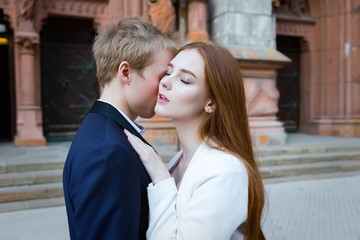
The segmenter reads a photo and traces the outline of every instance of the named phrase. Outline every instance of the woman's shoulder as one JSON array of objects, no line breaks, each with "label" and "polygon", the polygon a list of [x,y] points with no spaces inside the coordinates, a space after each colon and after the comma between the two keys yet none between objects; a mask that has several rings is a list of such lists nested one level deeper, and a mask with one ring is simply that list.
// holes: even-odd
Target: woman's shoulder
[{"label": "woman's shoulder", "polygon": [[214,148],[213,145],[210,145],[205,142],[202,145],[202,152],[201,157],[203,162],[210,168],[215,170],[216,169],[219,171],[228,171],[232,172],[235,171],[246,172],[246,169],[243,163],[243,160],[226,150],[218,149],[219,148]]}]

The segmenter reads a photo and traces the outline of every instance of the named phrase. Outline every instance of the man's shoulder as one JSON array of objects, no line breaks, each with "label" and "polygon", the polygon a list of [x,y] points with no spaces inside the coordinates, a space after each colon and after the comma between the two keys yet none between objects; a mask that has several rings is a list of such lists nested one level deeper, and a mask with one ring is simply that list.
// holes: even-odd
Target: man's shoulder
[{"label": "man's shoulder", "polygon": [[127,171],[132,172],[136,172],[138,168],[137,163],[138,165],[139,160],[137,160],[138,156],[133,153],[127,146],[119,142],[98,142],[91,145],[83,146],[75,148],[70,149],[65,163],[64,170],[68,172],[68,175],[86,173],[86,175],[95,172],[101,175],[100,173],[117,171],[118,173],[122,172],[126,173]]},{"label": "man's shoulder", "polygon": [[125,156],[128,157],[132,155],[128,145],[125,141],[109,141],[105,140],[99,141],[99,139],[94,139],[94,141],[82,144],[82,142],[77,141],[72,143],[67,158],[76,158],[80,160],[84,158],[89,159],[100,158],[104,158],[108,159],[115,158],[121,159]]}]

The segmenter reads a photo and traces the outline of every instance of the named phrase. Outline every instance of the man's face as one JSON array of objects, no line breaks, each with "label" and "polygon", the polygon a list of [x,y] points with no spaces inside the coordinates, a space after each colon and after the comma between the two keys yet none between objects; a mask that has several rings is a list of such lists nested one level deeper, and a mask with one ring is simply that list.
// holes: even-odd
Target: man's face
[{"label": "man's face", "polygon": [[153,117],[155,113],[154,109],[157,99],[159,82],[165,74],[167,70],[167,65],[172,60],[173,54],[169,51],[165,49],[161,48],[157,50],[152,58],[152,63],[143,69],[142,73],[131,72],[131,76],[132,74],[131,80],[133,84],[131,94],[128,99],[128,103],[131,114],[135,116],[139,116],[143,118],[149,118]]}]

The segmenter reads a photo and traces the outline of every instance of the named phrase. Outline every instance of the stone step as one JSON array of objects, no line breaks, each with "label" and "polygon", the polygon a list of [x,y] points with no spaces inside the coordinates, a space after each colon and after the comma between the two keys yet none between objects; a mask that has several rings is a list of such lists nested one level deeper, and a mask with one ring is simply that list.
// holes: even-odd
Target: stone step
[{"label": "stone step", "polygon": [[335,173],[351,171],[360,171],[360,161],[346,160],[337,160],[339,161],[324,162],[320,162],[292,165],[286,165],[270,166],[260,167],[261,174],[264,179],[269,178],[287,177],[292,176],[297,176],[311,174]]},{"label": "stone step", "polygon": [[45,184],[40,184],[30,185],[18,186],[4,187],[0,188],[0,203],[12,202],[19,201],[39,199],[54,198],[63,196],[63,192],[62,183],[49,183]]},{"label": "stone step", "polygon": [[15,173],[32,171],[51,170],[59,169],[63,169],[64,164],[65,160],[64,158],[52,157],[47,158],[25,159],[16,159],[6,160],[0,161],[0,174],[7,173]]},{"label": "stone step", "polygon": [[34,171],[28,172],[16,172],[12,173],[0,174],[0,187],[28,185],[38,184],[62,182],[62,169],[57,169],[55,170]]},{"label": "stone step", "polygon": [[63,196],[54,198],[39,199],[31,200],[17,201],[1,203],[0,206],[0,213],[6,212],[23,210],[30,209],[41,208],[50,207],[61,206],[65,204],[65,201]]},{"label": "stone step", "polygon": [[[14,173],[34,171],[63,169],[66,157],[60,157],[62,158],[51,156],[48,157],[40,156],[37,158],[22,158],[18,159],[14,158],[13,159],[9,158],[5,159],[1,158],[0,163],[0,175],[6,173]],[[162,159],[167,162],[176,154],[177,150],[177,146],[173,145],[167,147],[162,147],[157,150]]]},{"label": "stone step", "polygon": [[360,176],[360,171],[342,171],[340,172],[320,173],[310,174],[306,174],[289,176],[279,177],[267,178],[263,178],[264,185],[265,184],[269,184],[286,182],[297,181],[302,181],[318,179],[323,179],[336,178],[340,177],[340,178],[344,177],[355,176]]},{"label": "stone step", "polygon": [[263,156],[258,159],[260,166],[270,166],[291,165],[295,165],[312,163],[321,162],[330,162],[340,160],[356,160],[360,161],[360,151],[352,151],[348,152],[337,152],[315,153],[306,153],[293,155]]},{"label": "stone step", "polygon": [[284,147],[285,146],[276,147],[278,146],[270,147],[255,148],[255,153],[256,157],[273,156],[289,155],[310,154],[332,153],[343,152],[351,152],[355,151],[356,152],[360,151],[360,144],[338,145],[333,145],[329,144],[331,145],[298,146],[294,146],[292,147],[288,146]]}]

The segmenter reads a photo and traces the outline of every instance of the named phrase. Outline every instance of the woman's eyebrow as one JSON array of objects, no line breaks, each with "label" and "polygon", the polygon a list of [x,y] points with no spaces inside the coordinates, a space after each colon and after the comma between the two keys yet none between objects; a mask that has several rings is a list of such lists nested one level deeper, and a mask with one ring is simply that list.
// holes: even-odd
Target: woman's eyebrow
[{"label": "woman's eyebrow", "polygon": [[[197,79],[196,75],[192,72],[189,70],[181,68],[180,71],[191,75],[195,78]],[[174,68],[174,65],[171,63],[169,63],[168,66],[172,68]]]}]

